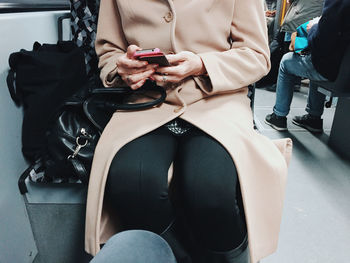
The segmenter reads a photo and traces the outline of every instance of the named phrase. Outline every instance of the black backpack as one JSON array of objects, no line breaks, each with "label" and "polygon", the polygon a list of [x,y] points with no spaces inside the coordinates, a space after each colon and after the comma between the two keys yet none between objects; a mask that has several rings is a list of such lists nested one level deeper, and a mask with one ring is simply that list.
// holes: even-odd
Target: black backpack
[{"label": "black backpack", "polygon": [[18,106],[23,104],[24,114],[22,132],[22,151],[26,159],[31,162],[35,161],[40,157],[43,150],[46,146],[46,138],[45,134],[47,130],[49,122],[62,104],[66,99],[76,93],[84,84],[87,80],[83,53],[72,41],[63,41],[56,44],[40,44],[35,41],[32,52],[23,49],[10,55],[9,60],[10,70],[7,78],[7,82],[11,97]]}]

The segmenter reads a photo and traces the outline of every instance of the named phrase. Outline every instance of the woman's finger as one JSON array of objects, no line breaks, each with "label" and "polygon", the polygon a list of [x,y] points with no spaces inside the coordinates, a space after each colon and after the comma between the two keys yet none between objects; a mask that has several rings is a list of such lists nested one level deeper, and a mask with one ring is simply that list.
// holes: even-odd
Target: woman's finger
[{"label": "woman's finger", "polygon": [[146,80],[147,79],[154,74],[155,70],[153,69],[139,73],[130,75],[126,75],[122,76],[122,78],[126,84],[127,83],[130,87],[132,87],[136,84],[142,80]]},{"label": "woman's finger", "polygon": [[132,59],[134,55],[135,52],[139,50],[143,50],[141,48],[135,45],[130,45],[130,47],[129,45],[127,49],[126,56],[130,59]]},{"label": "woman's finger", "polygon": [[168,83],[176,83],[180,82],[183,78],[179,76],[171,75],[165,75],[155,74],[152,76],[155,81],[161,85]]},{"label": "woman's finger", "polygon": [[146,81],[148,79],[142,79],[144,80],[140,80],[140,81],[136,83],[131,85],[130,88],[134,90],[136,90],[142,87]]},{"label": "woman's finger", "polygon": [[187,57],[185,53],[186,52],[180,52],[180,53],[172,55],[166,55],[167,60],[168,60],[171,65],[175,65],[187,59]]},{"label": "woman's finger", "polygon": [[163,67],[159,67],[156,69],[156,73],[163,75],[171,75],[180,76],[185,74],[185,65],[182,64],[184,63],[182,63],[175,66]]},{"label": "woman's finger", "polygon": [[144,61],[137,60],[135,59],[131,59],[126,56],[124,56],[120,58],[117,63],[118,68],[124,68],[128,69],[137,68],[142,68],[148,65],[148,62]]},{"label": "woman's finger", "polygon": [[127,75],[131,75],[141,73],[150,70],[158,68],[156,67],[158,66],[153,64],[149,64],[144,67],[138,68],[118,68],[118,74],[121,76],[126,74]]}]

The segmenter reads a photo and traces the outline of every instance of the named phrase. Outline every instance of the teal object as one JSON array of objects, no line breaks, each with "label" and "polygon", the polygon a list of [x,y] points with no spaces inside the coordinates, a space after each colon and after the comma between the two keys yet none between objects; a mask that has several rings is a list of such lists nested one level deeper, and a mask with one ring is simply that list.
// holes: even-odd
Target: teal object
[{"label": "teal object", "polygon": [[305,50],[308,46],[308,38],[307,26],[309,22],[309,21],[301,25],[297,28],[297,36],[295,40],[295,53],[299,53]]}]

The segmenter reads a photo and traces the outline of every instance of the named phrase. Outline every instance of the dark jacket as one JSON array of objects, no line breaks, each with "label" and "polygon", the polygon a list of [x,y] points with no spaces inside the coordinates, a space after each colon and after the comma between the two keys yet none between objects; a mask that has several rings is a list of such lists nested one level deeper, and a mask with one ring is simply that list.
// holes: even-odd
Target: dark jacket
[{"label": "dark jacket", "polygon": [[321,18],[318,24],[312,27],[309,32],[308,37],[309,46],[311,50],[311,54],[313,65],[320,74],[331,81],[334,81],[337,77],[342,59],[346,50],[346,49],[350,42],[350,0],[326,0]]}]

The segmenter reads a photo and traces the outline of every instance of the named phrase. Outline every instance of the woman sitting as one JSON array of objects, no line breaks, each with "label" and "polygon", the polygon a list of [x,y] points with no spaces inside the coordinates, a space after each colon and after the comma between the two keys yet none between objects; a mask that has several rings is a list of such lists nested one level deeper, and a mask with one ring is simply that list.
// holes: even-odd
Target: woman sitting
[{"label": "woman sitting", "polygon": [[[277,244],[287,170],[287,163],[281,151],[289,157],[291,148],[291,140],[281,140],[274,143],[254,130],[247,86],[265,75],[269,69],[269,53],[265,19],[262,1],[248,0],[139,1],[119,0],[101,0],[96,46],[102,81],[106,87],[113,87],[122,82],[137,90],[150,78],[167,90],[167,100],[161,106],[142,111],[126,112],[116,112],[105,129],[97,146],[89,183],[86,220],[86,251],[95,255],[105,241],[117,231],[132,229],[143,229],[159,234],[167,240],[174,252],[178,262],[232,262],[248,262],[247,236],[252,263],[274,252]],[[163,67],[135,59],[133,54],[140,49],[156,47],[166,53],[170,66]],[[169,196],[169,179],[173,195]]]}]

